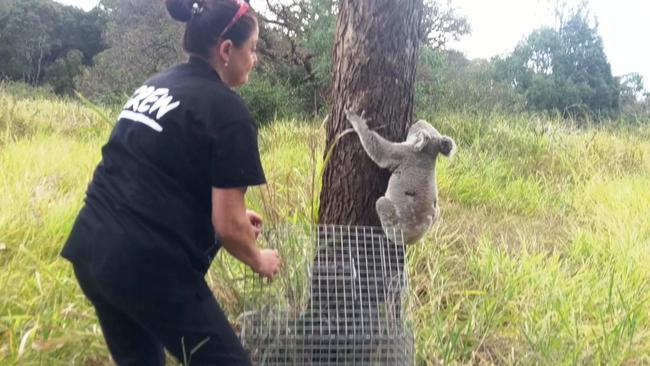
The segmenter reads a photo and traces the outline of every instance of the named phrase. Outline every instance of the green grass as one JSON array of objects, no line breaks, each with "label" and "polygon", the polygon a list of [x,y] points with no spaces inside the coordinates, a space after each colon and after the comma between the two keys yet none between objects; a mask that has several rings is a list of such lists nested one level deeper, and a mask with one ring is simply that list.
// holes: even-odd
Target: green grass
[{"label": "green grass", "polygon": [[[422,243],[409,249],[410,303],[415,331],[418,364],[544,364],[650,364],[650,143],[650,126],[574,127],[560,120],[527,116],[452,114],[427,118],[443,133],[455,138],[460,150],[452,159],[441,158],[437,168],[443,217]],[[0,185],[0,322],[0,365],[109,365],[106,348],[92,311],[72,277],[70,266],[57,255],[81,204],[86,187],[111,126],[84,104],[43,96],[29,97],[29,93],[11,94],[0,89]],[[251,190],[248,204],[264,214],[268,228],[287,223],[303,225],[312,223],[317,205],[325,135],[320,122],[280,121],[261,129],[260,147],[269,185]],[[208,280],[231,317],[241,310],[241,295],[236,291],[244,268],[224,256],[213,265]],[[284,249],[288,256],[301,257],[299,243]],[[275,283],[277,291],[299,292],[290,284]],[[101,111],[114,118],[115,111]]]}]

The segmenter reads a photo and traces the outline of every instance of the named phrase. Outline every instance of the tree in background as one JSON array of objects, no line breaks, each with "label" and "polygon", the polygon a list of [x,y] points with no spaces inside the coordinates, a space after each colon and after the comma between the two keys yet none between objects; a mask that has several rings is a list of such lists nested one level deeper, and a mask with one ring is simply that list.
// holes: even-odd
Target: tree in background
[{"label": "tree in background", "polygon": [[451,2],[425,1],[425,5],[422,26],[423,46],[421,51],[416,80],[416,113],[429,114],[443,113],[447,111],[521,111],[524,100],[505,82],[494,82],[495,69],[495,62],[482,59],[468,60],[461,52],[447,48],[450,41],[457,40],[471,32],[471,28],[466,18],[457,13]]},{"label": "tree in background", "polygon": [[77,49],[73,49],[67,53],[64,57],[57,58],[48,68],[46,73],[45,82],[50,85],[56,94],[68,94],[75,89],[74,79],[79,73],[81,69],[83,61],[83,53]]},{"label": "tree in background", "polygon": [[73,88],[73,79],[83,64],[90,65],[94,56],[105,48],[101,35],[106,20],[105,13],[99,9],[89,12],[56,3],[50,0],[24,0],[20,1],[9,1],[0,8],[0,77],[16,81],[23,81],[33,86],[54,82],[53,88],[60,94],[70,93]]},{"label": "tree in background", "polygon": [[101,0],[100,5],[109,15],[104,40],[110,47],[97,55],[94,66],[84,70],[77,80],[77,86],[83,94],[98,101],[109,102],[123,102],[126,96],[148,77],[185,59],[181,44],[183,32],[181,24],[171,20],[162,1],[122,0]]},{"label": "tree in background", "polygon": [[638,73],[629,73],[616,78],[620,89],[619,102],[621,114],[624,118],[634,120],[641,116],[646,116],[650,115],[650,93],[646,93],[645,90],[643,77]]},{"label": "tree in background", "polygon": [[[333,146],[338,135],[351,126],[343,114],[347,107],[357,112],[365,110],[370,119],[369,128],[376,129],[389,140],[395,141],[403,139],[412,121],[416,69],[421,39],[422,0],[382,0],[364,1],[344,0],[340,2],[333,57],[333,100],[330,116],[327,123],[326,150]],[[388,172],[379,168],[369,159],[359,143],[356,135],[349,135],[339,140],[325,169],[320,200],[319,223],[358,225],[380,225],[375,209],[375,202],[385,191],[389,176]]]},{"label": "tree in background", "polygon": [[[302,109],[313,116],[319,115],[328,102],[328,93],[331,65],[331,57],[338,6],[338,0],[295,0],[279,2],[267,0],[265,9],[261,16],[260,44],[258,48],[262,56],[261,63],[266,65],[266,78],[279,77],[288,81],[289,86],[295,91],[294,100],[302,105]],[[278,83],[277,78],[273,83]]]},{"label": "tree in background", "polygon": [[427,46],[432,50],[443,50],[451,40],[457,41],[464,35],[471,33],[471,28],[467,18],[458,14],[452,4],[451,0],[447,0],[444,4],[435,0],[425,0],[424,4],[420,35],[422,43]]},{"label": "tree in background", "polygon": [[534,111],[559,111],[566,117],[615,117],[619,111],[618,96],[618,89],[604,51],[602,40],[597,31],[597,23],[592,21],[586,9],[582,7],[569,13],[569,17],[561,16],[558,29],[546,27],[536,30],[517,46],[511,55],[504,59],[496,61],[495,81],[506,81],[516,90],[525,96],[527,109]]},{"label": "tree in background", "polygon": [[429,47],[424,47],[421,52],[416,85],[416,110],[418,114],[443,114],[450,111],[479,112],[520,112],[525,110],[525,98],[519,94],[506,82],[496,82],[494,76],[497,69],[494,60],[477,59],[469,61],[461,52],[454,50],[434,50]]}]

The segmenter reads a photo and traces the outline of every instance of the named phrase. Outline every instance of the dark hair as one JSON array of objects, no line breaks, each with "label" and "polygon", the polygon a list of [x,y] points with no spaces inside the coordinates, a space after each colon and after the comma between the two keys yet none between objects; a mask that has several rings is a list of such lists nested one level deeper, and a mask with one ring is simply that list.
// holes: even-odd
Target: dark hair
[{"label": "dark hair", "polygon": [[238,3],[234,0],[164,0],[167,10],[173,19],[186,23],[183,46],[186,52],[208,58],[210,48],[221,39],[230,39],[238,49],[251,35],[257,23],[255,12],[251,8],[234,24],[222,36],[221,34],[234,17],[239,8]]}]

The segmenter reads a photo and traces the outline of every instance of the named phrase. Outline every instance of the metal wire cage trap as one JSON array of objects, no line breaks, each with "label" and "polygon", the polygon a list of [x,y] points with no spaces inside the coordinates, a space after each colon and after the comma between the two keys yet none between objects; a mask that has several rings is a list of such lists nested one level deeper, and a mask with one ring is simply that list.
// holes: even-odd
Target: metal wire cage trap
[{"label": "metal wire cage trap", "polygon": [[282,273],[270,284],[251,272],[246,273],[243,292],[244,310],[237,319],[241,340],[255,365],[413,365],[413,336],[409,324],[410,316],[405,305],[408,283],[405,270],[406,258],[401,232],[393,230],[387,233],[376,227],[354,227],[321,225],[307,228],[289,227],[273,230],[265,234],[261,245],[279,250],[284,262]]}]

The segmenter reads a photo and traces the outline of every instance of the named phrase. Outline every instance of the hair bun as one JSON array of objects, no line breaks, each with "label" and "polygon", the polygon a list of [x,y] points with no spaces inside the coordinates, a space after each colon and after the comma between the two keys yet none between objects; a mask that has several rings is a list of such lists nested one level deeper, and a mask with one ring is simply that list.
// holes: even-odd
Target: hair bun
[{"label": "hair bun", "polygon": [[178,21],[183,22],[188,22],[191,18],[192,15],[190,6],[189,1],[185,0],[164,0],[167,9],[172,18]]}]

